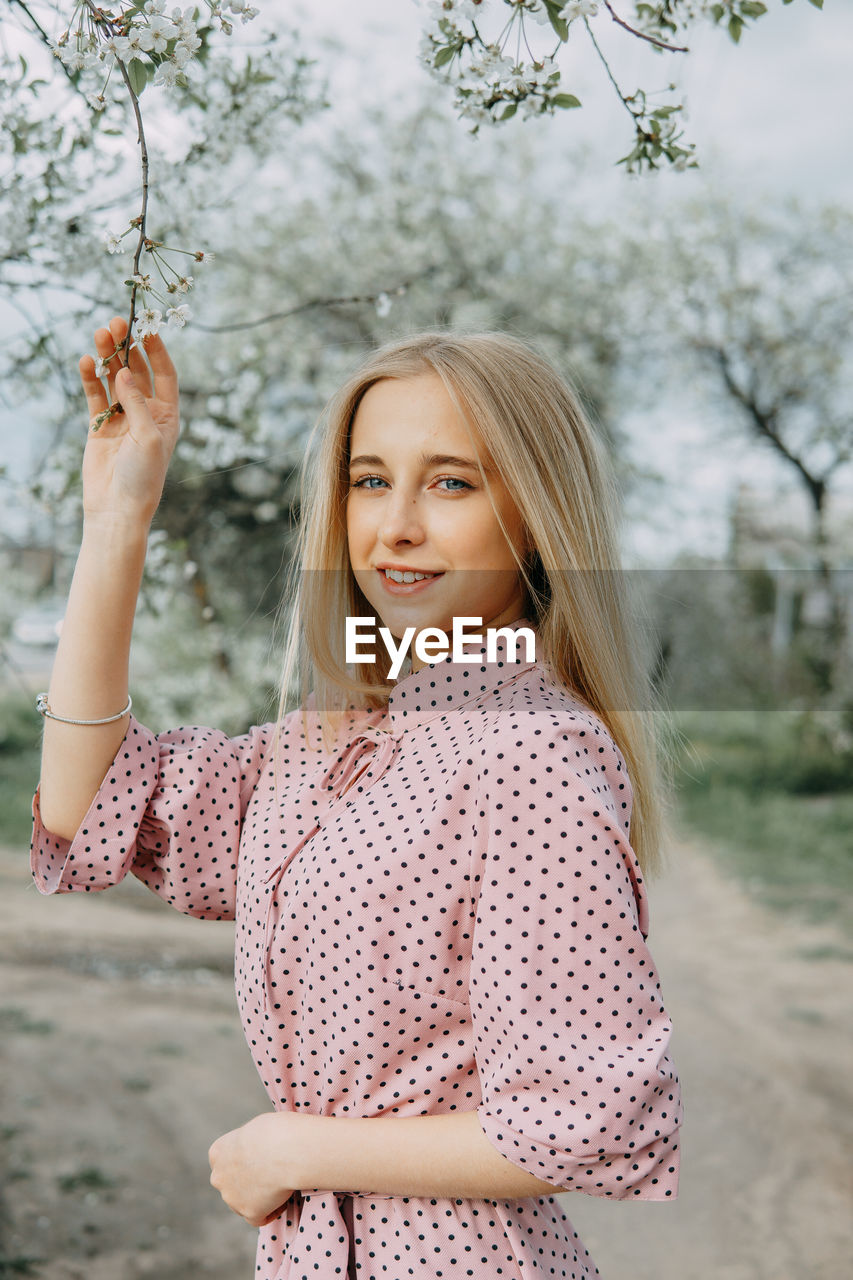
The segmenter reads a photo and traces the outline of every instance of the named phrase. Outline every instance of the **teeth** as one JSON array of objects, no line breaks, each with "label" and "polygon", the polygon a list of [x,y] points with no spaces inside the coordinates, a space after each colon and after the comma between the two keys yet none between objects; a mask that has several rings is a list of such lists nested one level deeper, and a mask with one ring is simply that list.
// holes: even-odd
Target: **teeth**
[{"label": "teeth", "polygon": [[387,578],[399,583],[410,583],[433,577],[439,575],[431,573],[425,573],[410,571],[402,571],[386,569],[384,572]]}]

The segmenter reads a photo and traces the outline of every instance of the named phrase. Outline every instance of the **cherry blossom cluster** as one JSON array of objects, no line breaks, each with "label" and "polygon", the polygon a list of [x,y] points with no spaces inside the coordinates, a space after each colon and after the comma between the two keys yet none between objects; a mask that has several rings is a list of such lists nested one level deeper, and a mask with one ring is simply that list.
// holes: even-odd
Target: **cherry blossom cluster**
[{"label": "cherry blossom cluster", "polygon": [[[473,133],[482,124],[507,120],[519,112],[523,118],[552,112],[556,109],[581,106],[576,96],[562,91],[560,70],[554,59],[561,42],[568,39],[569,25],[577,19],[596,16],[599,0],[572,0],[565,4],[556,0],[501,0],[510,11],[508,17],[493,0],[430,0],[428,21],[419,48],[420,60],[438,80],[453,85],[458,113],[473,122]],[[536,33],[527,21],[546,29],[552,38],[548,49],[543,47],[543,31]],[[494,27],[497,12],[506,18],[501,31]]]},{"label": "cherry blossom cluster", "polygon": [[[123,346],[125,360],[133,340],[156,334],[165,318],[166,323],[183,329],[191,315],[189,305],[182,300],[194,285],[191,271],[175,264],[175,255],[190,258],[194,264],[212,260],[213,254],[169,246],[153,238],[148,228],[149,158],[140,98],[148,83],[170,88],[187,86],[186,70],[205,48],[210,32],[232,33],[235,14],[247,23],[260,12],[242,0],[205,0],[207,14],[195,7],[176,7],[166,14],[166,0],[121,0],[110,8],[99,6],[95,0],[75,0],[68,27],[47,43],[73,81],[76,76],[81,93],[88,87],[85,81],[95,74],[106,76],[98,92],[86,92],[86,101],[96,114],[108,108],[107,89],[113,74],[129,99],[135,119],[140,161],[141,209],[120,234],[107,233],[104,244],[111,254],[133,249],[133,260],[124,283],[131,290],[127,338]],[[110,418],[119,405],[113,404],[95,420],[95,429]],[[102,360],[95,362],[100,376],[106,370]],[[122,244],[133,233],[133,243]]]},{"label": "cherry blossom cluster", "polygon": [[761,15],[765,7],[759,0],[725,0],[723,5],[706,0],[661,0],[656,4],[636,0],[631,23],[621,16],[612,0],[429,0],[426,27],[419,48],[420,60],[435,78],[452,87],[457,113],[471,121],[475,134],[482,124],[500,124],[518,114],[522,119],[582,106],[576,95],[565,91],[557,56],[578,29],[588,36],[592,52],[600,59],[634,125],[635,146],[621,161],[630,173],[656,168],[662,158],[678,169],[696,166],[692,144],[682,143],[682,103],[655,105],[642,89],[630,95],[621,91],[595,34],[595,19],[611,21],[638,39],[674,53],[687,53],[685,48],[668,43],[664,37],[702,16],[718,23],[723,9],[733,23]]},{"label": "cherry blossom cluster", "polygon": [[233,28],[227,12],[247,23],[260,12],[242,0],[204,0],[210,15],[203,20],[196,7],[174,8],[166,15],[166,0],[145,0],[144,4],[135,3],[101,7],[88,0],[78,0],[68,27],[49,42],[54,54],[72,74],[82,71],[106,73],[106,80],[100,91],[88,95],[89,104],[95,110],[103,110],[107,103],[106,90],[118,62],[134,70],[138,93],[149,78],[154,84],[169,87],[185,84],[185,70],[201,48],[205,30],[212,26],[229,35]]},{"label": "cherry blossom cluster", "polygon": [[[143,241],[143,250],[147,256],[145,271],[136,271],[124,283],[134,289],[143,302],[135,317],[135,331],[138,338],[156,334],[164,320],[163,310],[152,305],[159,302],[165,310],[165,322],[171,326],[183,328],[191,314],[190,306],[180,300],[193,288],[194,278],[189,269],[195,269],[195,264],[207,264],[214,260],[215,254],[200,250],[192,251],[169,246],[145,237]],[[138,229],[139,220],[134,218],[122,234],[106,233],[104,243],[109,253],[116,254],[123,252],[122,240],[129,234]],[[166,254],[178,254],[192,259],[184,272],[169,260]]]}]

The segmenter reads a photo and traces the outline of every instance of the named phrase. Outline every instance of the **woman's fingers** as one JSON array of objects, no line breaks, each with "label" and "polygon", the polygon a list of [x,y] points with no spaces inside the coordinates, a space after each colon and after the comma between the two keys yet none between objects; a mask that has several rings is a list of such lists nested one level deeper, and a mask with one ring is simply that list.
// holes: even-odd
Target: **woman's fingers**
[{"label": "woman's fingers", "polygon": [[158,335],[152,335],[144,340],[145,349],[154,377],[154,392],[158,399],[171,403],[176,402],[178,397],[178,380],[176,370],[163,341]]},{"label": "woman's fingers", "polygon": [[137,442],[141,442],[149,431],[155,431],[149,410],[147,400],[129,368],[125,367],[118,372],[116,379],[116,394],[130,427],[130,431]]},{"label": "woman's fingers", "polygon": [[95,363],[92,357],[87,354],[82,357],[79,362],[79,369],[83,390],[87,400],[90,423],[99,414],[108,408],[108,400],[101,381],[95,374]]},{"label": "woman's fingers", "polygon": [[115,375],[121,366],[121,362],[116,347],[116,343],[109,329],[103,327],[96,330],[94,336],[95,347],[98,355],[106,367],[106,373],[108,384],[108,391],[111,399],[115,399]]},{"label": "woman's fingers", "polygon": [[[127,322],[121,317],[115,317],[111,320],[109,328],[101,328],[95,331],[95,347],[106,368],[110,395],[115,400],[115,376],[124,363],[123,350],[127,332]],[[153,393],[150,374],[146,361],[137,343],[133,342],[129,354],[129,364],[137,385],[144,395],[151,397]]]},{"label": "woman's fingers", "polygon": [[91,357],[83,357],[80,362],[80,372],[90,411],[90,419],[107,408],[110,403],[118,402],[124,408],[121,391],[125,391],[126,398],[134,400],[138,410],[146,400],[156,399],[177,409],[178,397],[178,380],[176,370],[162,339],[156,335],[146,336],[140,345],[133,340],[128,355],[128,366],[133,380],[128,383],[120,372],[124,366],[122,353],[128,330],[126,318],[114,315],[107,326],[95,330],[95,346],[107,384],[106,394],[95,372],[96,366]]},{"label": "woman's fingers", "polygon": [[153,393],[149,368],[144,356],[135,340],[130,349],[128,363],[137,385],[144,395],[151,399]]},{"label": "woman's fingers", "polygon": [[[145,359],[136,342],[133,338],[127,359],[137,385],[144,395],[151,397],[153,393],[150,375]],[[116,316],[111,319],[109,327],[114,343],[115,348],[124,348],[126,342],[128,327],[127,320],[122,316]],[[118,355],[115,371],[124,363],[124,356],[123,351]]]}]

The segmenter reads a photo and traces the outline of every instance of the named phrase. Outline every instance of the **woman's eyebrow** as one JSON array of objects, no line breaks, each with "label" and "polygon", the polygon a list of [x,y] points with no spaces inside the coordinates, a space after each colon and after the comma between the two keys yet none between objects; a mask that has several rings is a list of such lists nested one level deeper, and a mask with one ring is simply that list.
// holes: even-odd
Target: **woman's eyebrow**
[{"label": "woman's eyebrow", "polygon": [[[436,466],[443,466],[464,467],[474,470],[479,470],[476,460],[455,455],[439,454],[421,454],[418,460],[419,464],[425,468]],[[350,460],[349,464],[350,468],[363,465],[378,466],[385,466],[383,459],[377,455],[368,455],[362,454]],[[483,463],[483,468],[487,474],[491,472],[491,468]]]}]

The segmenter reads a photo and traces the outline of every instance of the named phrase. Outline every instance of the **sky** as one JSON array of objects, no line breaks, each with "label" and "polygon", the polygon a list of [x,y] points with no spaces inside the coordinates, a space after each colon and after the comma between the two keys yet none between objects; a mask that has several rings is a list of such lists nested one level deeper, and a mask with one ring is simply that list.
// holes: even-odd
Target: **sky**
[{"label": "sky", "polygon": [[[662,202],[709,185],[759,209],[796,195],[801,201],[853,203],[853,79],[850,75],[850,52],[853,47],[853,3],[828,3],[820,12],[806,0],[769,0],[768,11],[735,45],[725,32],[709,27],[696,29],[689,56],[659,55],[599,15],[594,28],[623,89],[664,87],[672,79],[686,93],[688,137],[697,144],[700,171],[630,179],[613,163],[630,148],[630,121],[597,64],[581,48],[563,66],[563,82],[582,100],[584,108],[533,122],[511,122],[520,147],[533,126],[560,147],[575,143],[584,151],[584,186],[605,206],[630,218],[642,182],[642,197]],[[770,493],[792,489],[794,482],[767,449],[739,442],[736,433],[722,431],[709,406],[691,401],[687,387],[668,392],[655,413],[634,414],[620,424],[629,437],[629,456],[642,466],[651,464],[667,482],[665,503],[641,494],[627,504],[624,551],[633,564],[660,564],[676,547],[701,555],[724,556],[729,536],[729,509],[737,483],[744,480]],[[288,15],[299,15],[306,32],[340,40],[345,50],[333,80],[334,99],[379,100],[404,105],[430,79],[415,61],[426,6],[403,0],[324,0],[320,3],[285,5]],[[625,0],[615,11],[626,17],[631,10]]]},{"label": "sky", "polygon": [[[584,189],[607,210],[629,220],[639,198],[662,202],[710,186],[761,208],[796,194],[802,201],[851,203],[853,199],[853,95],[849,53],[853,46],[853,3],[828,0],[822,13],[806,0],[768,0],[769,10],[735,46],[723,31],[697,27],[689,56],[659,55],[599,14],[593,27],[624,89],[662,87],[672,79],[686,92],[688,136],[697,143],[701,171],[630,178],[614,163],[630,146],[630,121],[586,45],[576,41],[563,59],[563,82],[584,104],[581,110],[558,113],[554,118],[508,124],[519,146],[528,146],[533,131],[550,146],[580,148]],[[629,438],[629,456],[645,467],[651,464],[667,483],[667,501],[650,503],[641,497],[627,508],[625,552],[637,563],[662,563],[676,547],[714,556],[723,556],[728,536],[728,510],[735,484],[744,479],[770,490],[791,487],[786,473],[767,451],[737,442],[735,433],[720,433],[709,406],[691,401],[689,387],[670,388],[654,411],[631,415],[619,424]],[[381,102],[387,110],[403,109],[428,87],[445,98],[451,116],[450,92],[433,82],[417,61],[417,49],[427,5],[405,0],[255,0],[263,15],[298,24],[310,41],[333,40],[339,52],[329,61],[332,103],[342,106]],[[14,423],[0,419],[5,454]],[[629,0],[621,0],[615,11],[629,15]]]},{"label": "sky", "polygon": [[[510,122],[520,147],[533,126],[558,148],[577,144],[584,152],[584,189],[604,207],[629,219],[639,197],[662,202],[711,187],[761,209],[796,195],[800,201],[853,203],[853,86],[849,56],[853,46],[853,4],[828,1],[822,13],[806,0],[768,0],[768,12],[735,44],[724,31],[707,26],[694,31],[688,56],[658,54],[599,14],[594,29],[621,86],[628,93],[640,84],[650,89],[675,81],[685,92],[688,137],[696,143],[701,170],[631,179],[614,163],[630,146],[630,121],[597,62],[578,44],[573,59],[562,62],[562,82],[583,101],[583,108],[533,122]],[[665,481],[665,500],[652,500],[642,491],[626,505],[624,553],[630,564],[662,564],[676,548],[702,556],[723,557],[729,540],[729,513],[736,486],[743,480],[768,494],[793,491],[796,483],[772,453],[723,430],[711,407],[697,402],[687,379],[683,387],[671,385],[657,410],[633,414],[619,424],[629,438],[629,458],[643,467],[654,466]],[[320,4],[285,5],[317,37],[337,37],[346,49],[332,85],[336,99],[407,101],[429,77],[415,62],[426,6],[404,0],[324,0]],[[627,18],[631,7],[623,0],[615,11]]]}]

